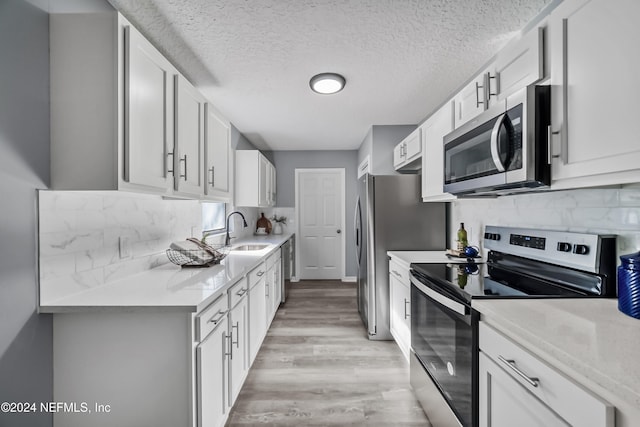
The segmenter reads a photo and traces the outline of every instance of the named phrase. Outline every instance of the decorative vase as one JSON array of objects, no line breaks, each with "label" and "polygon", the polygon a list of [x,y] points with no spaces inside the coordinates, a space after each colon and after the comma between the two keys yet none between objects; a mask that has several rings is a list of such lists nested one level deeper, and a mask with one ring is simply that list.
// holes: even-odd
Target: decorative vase
[{"label": "decorative vase", "polygon": [[281,234],[283,233],[283,229],[282,225],[278,222],[275,222],[273,226],[273,229],[272,234],[277,235]]}]

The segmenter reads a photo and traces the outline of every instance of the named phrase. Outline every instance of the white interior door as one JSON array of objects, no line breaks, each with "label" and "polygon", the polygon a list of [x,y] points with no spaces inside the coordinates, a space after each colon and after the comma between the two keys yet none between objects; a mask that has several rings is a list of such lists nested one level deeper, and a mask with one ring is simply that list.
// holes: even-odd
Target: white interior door
[{"label": "white interior door", "polygon": [[341,279],[344,275],[344,237],[345,173],[344,169],[296,169],[296,206],[299,242],[299,279]]}]

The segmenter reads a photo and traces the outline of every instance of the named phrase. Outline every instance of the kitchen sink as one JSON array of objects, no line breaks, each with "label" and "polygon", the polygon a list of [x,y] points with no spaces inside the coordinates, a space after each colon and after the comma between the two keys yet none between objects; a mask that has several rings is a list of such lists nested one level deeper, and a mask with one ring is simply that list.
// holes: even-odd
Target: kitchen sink
[{"label": "kitchen sink", "polygon": [[257,251],[262,250],[268,247],[270,245],[264,244],[258,244],[254,245],[243,245],[234,247],[230,250],[235,251]]}]

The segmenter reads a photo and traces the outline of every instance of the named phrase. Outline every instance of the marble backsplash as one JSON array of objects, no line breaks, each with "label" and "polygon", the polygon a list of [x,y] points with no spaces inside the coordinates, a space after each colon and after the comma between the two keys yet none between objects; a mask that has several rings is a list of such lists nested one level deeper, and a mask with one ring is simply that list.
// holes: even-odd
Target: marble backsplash
[{"label": "marble backsplash", "polygon": [[[158,196],[117,192],[77,192],[39,191],[39,248],[40,298],[42,302],[50,302],[63,296],[97,286],[168,263],[165,251],[173,240],[183,240],[188,237],[201,235],[201,209],[198,200],[165,200]],[[124,239],[124,254],[120,250],[120,239]]]},{"label": "marble backsplash", "polygon": [[513,195],[490,199],[461,199],[451,203],[450,220],[450,238],[449,247],[455,247],[456,232],[460,223],[464,221],[468,234],[469,244],[480,246],[485,225],[516,226],[568,231],[618,235],[617,248],[618,255],[640,251],[640,188],[612,189],[584,189]]}]

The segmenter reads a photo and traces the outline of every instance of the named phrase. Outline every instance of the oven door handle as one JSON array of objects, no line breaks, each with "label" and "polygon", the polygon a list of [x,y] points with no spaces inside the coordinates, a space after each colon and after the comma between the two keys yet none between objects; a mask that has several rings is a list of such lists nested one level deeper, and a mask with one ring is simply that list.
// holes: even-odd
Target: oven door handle
[{"label": "oven door handle", "polygon": [[463,304],[453,300],[447,297],[428,287],[422,283],[412,275],[410,280],[413,285],[424,294],[433,300],[444,306],[449,309],[463,316],[467,315],[467,307]]},{"label": "oven door handle", "polygon": [[499,116],[495,123],[491,133],[491,155],[493,160],[496,167],[499,172],[505,172],[505,167],[500,158],[499,147],[498,145],[499,143],[498,137],[500,128],[507,117],[506,113]]}]

